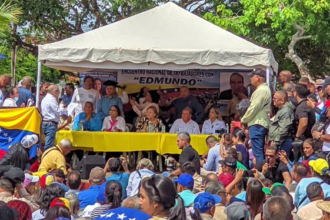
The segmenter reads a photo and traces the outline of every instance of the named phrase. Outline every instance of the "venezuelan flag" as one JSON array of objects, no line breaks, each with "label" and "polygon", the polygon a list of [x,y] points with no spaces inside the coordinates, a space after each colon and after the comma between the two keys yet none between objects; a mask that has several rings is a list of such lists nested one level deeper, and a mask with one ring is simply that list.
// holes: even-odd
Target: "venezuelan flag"
[{"label": "venezuelan flag", "polygon": [[[27,107],[25,108],[6,108],[0,109],[0,149],[3,150],[8,151],[9,147],[14,144],[21,141],[24,136],[34,134],[38,135],[40,141],[41,127],[41,117],[39,112],[36,107]],[[30,153],[31,158],[36,155],[36,145],[31,148]]]}]

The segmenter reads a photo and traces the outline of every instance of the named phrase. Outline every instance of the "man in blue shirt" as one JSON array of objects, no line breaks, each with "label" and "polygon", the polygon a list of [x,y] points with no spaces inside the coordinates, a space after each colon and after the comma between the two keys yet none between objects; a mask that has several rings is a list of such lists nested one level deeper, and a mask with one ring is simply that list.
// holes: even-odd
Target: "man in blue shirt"
[{"label": "man in blue shirt", "polygon": [[298,184],[296,188],[294,201],[297,209],[298,210],[304,206],[310,203],[310,201],[307,196],[307,189],[308,185],[314,182],[316,182],[320,183],[325,197],[326,198],[330,197],[330,186],[326,181],[325,183],[323,179],[325,175],[328,175],[329,169],[329,165],[327,161],[321,158],[318,158],[320,159],[309,161],[309,163],[308,163],[311,169],[311,176],[313,177],[307,178],[303,178]]},{"label": "man in blue shirt", "polygon": [[180,195],[184,202],[184,206],[187,207],[188,207],[192,206],[196,197],[196,195],[192,192],[194,184],[194,180],[192,176],[189,174],[183,173],[185,174],[181,174],[178,179],[177,179],[173,182],[177,183],[177,190],[179,195]]},{"label": "man in blue shirt", "polygon": [[27,76],[25,76],[22,80],[21,84],[23,85],[18,89],[19,97],[19,98],[17,101],[17,106],[21,106],[24,102],[24,105],[27,107],[36,105],[35,104],[35,97],[31,91],[31,87],[32,83],[31,77]]},{"label": "man in blue shirt", "polygon": [[123,106],[121,98],[116,95],[116,91],[117,83],[113,81],[107,80],[109,81],[104,82],[104,85],[106,85],[106,96],[102,97],[98,103],[97,107],[97,111],[101,116],[102,120],[107,116],[109,116],[109,112],[111,108],[113,105],[117,105],[122,113],[123,111]]},{"label": "man in blue shirt", "polygon": [[80,192],[78,196],[79,197],[80,207],[82,209],[89,205],[93,205],[97,202],[97,198],[100,190],[101,185],[105,182],[105,177],[106,175],[104,171],[101,167],[96,167],[91,170],[89,178],[89,181],[91,185],[88,189]]},{"label": "man in blue shirt", "polygon": [[101,131],[102,125],[102,121],[101,117],[98,113],[94,113],[93,103],[91,102],[87,102],[85,103],[84,112],[80,113],[77,117],[75,117],[73,125],[73,129],[74,131],[78,131],[82,130],[82,125],[84,131]]},{"label": "man in blue shirt", "polygon": [[64,107],[67,107],[71,102],[74,91],[74,85],[71,83],[67,83],[65,86],[65,93],[61,98],[60,100],[64,102]]},{"label": "man in blue shirt", "polygon": [[222,160],[220,153],[220,145],[217,139],[213,136],[209,136],[208,138],[207,136],[206,142],[208,146],[210,149],[208,153],[206,161],[203,158],[201,161],[201,167],[202,167],[201,171],[201,175],[203,176],[207,175],[208,172],[206,171],[218,172],[218,163],[221,159]]}]

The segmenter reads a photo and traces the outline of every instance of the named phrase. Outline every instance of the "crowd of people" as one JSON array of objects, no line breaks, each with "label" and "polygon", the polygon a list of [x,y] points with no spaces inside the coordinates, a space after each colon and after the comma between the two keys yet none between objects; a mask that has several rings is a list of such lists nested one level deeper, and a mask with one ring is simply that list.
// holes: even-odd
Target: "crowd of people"
[{"label": "crowd of people", "polygon": [[[135,99],[117,95],[116,83],[109,81],[105,83],[105,95],[98,90],[100,82],[88,76],[84,80],[84,87],[75,89],[70,83],[65,86],[66,94],[61,97],[58,86],[45,83],[41,89],[41,113],[43,117],[42,128],[45,135],[45,146],[43,150],[38,150],[38,157],[32,162],[28,157],[29,148],[39,141],[37,135],[29,135],[23,138],[21,143],[14,143],[0,161],[0,219],[9,220],[20,219],[37,220],[42,219],[51,220],[59,218],[74,219],[123,219],[214,220],[299,220],[330,220],[330,168],[329,164],[330,142],[330,78],[316,80],[314,85],[304,76],[293,84],[291,71],[281,71],[278,77],[279,90],[274,91],[266,84],[266,72],[260,68],[249,73],[251,84],[254,88],[249,94],[242,83],[237,83],[223,95],[231,100],[230,110],[232,114],[227,122],[229,126],[224,122],[218,109],[214,107],[208,109],[209,118],[205,120],[205,111],[195,98],[190,95],[187,87],[180,87],[181,97],[166,103],[167,107],[173,107],[173,123],[168,123],[168,118],[163,118],[161,99],[154,101],[152,94],[145,87],[140,93],[145,95]],[[67,164],[66,157],[72,151],[72,141],[64,138],[58,145],[53,145],[56,131],[67,128],[74,130],[120,132],[132,131],[141,132],[166,132],[177,133],[177,146],[181,151],[181,155],[168,155],[167,171],[162,173],[157,172],[152,161],[144,158],[137,162],[136,167],[129,167],[125,157],[110,157],[104,167],[94,167],[90,172],[88,181],[82,180],[80,172],[74,170]],[[9,96],[4,92],[0,93],[2,103],[13,103],[17,106],[31,106],[35,101],[33,93],[29,89],[30,80],[26,76],[18,88],[9,89]],[[191,144],[191,134],[209,134],[205,141],[209,149],[205,154],[200,156]],[[126,125],[123,103],[130,103],[137,116],[132,129]],[[0,85],[5,88],[10,82],[10,75],[1,75]],[[62,115],[71,104],[75,104],[74,114]],[[238,80],[239,74],[233,75],[233,79]]]}]

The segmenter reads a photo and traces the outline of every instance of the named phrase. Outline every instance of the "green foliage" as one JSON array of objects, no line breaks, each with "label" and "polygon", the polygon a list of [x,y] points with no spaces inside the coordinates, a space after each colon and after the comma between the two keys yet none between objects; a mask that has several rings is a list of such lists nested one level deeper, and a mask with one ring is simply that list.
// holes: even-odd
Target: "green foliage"
[{"label": "green foliage", "polygon": [[330,51],[326,49],[330,47],[330,18],[329,14],[330,8],[330,2],[327,0],[241,0],[239,5],[234,9],[224,4],[218,5],[216,13],[206,13],[204,18],[221,27],[230,30],[239,35],[245,36],[251,40],[261,45],[272,49],[280,65],[280,69],[288,69],[296,71],[296,67],[289,61],[284,59],[285,55],[288,51],[288,46],[292,39],[292,36],[298,31],[294,28],[294,24],[299,24],[306,30],[305,35],[311,35],[312,39],[300,40],[295,47],[296,52],[305,62],[310,70],[311,74],[315,76],[319,74],[327,75],[330,69],[329,64]]},{"label": "green foliage", "polygon": [[[16,80],[17,82],[21,80],[24,76],[31,76],[34,82],[35,83],[36,83],[37,73],[37,64],[38,60],[37,59],[34,55],[27,51],[23,49],[18,49],[17,53],[16,76]],[[0,49],[0,53],[4,54],[8,58],[4,60],[0,60],[0,73],[10,73],[11,71],[11,53],[10,49],[7,48],[1,45]],[[43,76],[42,81],[46,81],[54,83],[58,83],[59,82],[59,78],[61,75],[59,71],[43,66],[42,69]]]}]

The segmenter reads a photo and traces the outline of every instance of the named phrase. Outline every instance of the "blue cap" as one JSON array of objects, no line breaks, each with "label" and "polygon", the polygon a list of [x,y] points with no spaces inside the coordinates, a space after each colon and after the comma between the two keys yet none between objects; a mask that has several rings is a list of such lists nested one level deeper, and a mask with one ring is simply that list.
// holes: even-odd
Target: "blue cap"
[{"label": "blue cap", "polygon": [[181,184],[183,186],[188,188],[193,189],[194,184],[194,180],[192,176],[189,174],[183,173],[185,174],[181,174],[178,179],[177,179],[173,182]]},{"label": "blue cap", "polygon": [[206,192],[202,193],[201,193],[195,198],[194,203],[194,208],[195,210],[199,210],[202,213],[204,213],[208,211],[216,204],[221,203],[222,200],[220,196],[216,195],[211,195],[210,193]]},{"label": "blue cap", "polygon": [[150,216],[143,212],[139,210],[130,208],[123,207],[119,207],[121,208],[112,209],[102,214],[95,218],[95,220],[106,220],[104,219],[111,220],[115,220],[122,219],[127,220],[131,219],[142,220],[147,220],[152,219],[152,216]]},{"label": "blue cap", "polygon": [[53,185],[58,185],[66,192],[70,191],[69,190],[69,189],[65,184],[58,182],[54,182],[50,184]]},{"label": "blue cap", "polygon": [[105,182],[100,186],[98,195],[97,200],[97,201],[101,203],[105,203],[106,201],[105,194],[105,190],[107,182]]}]

